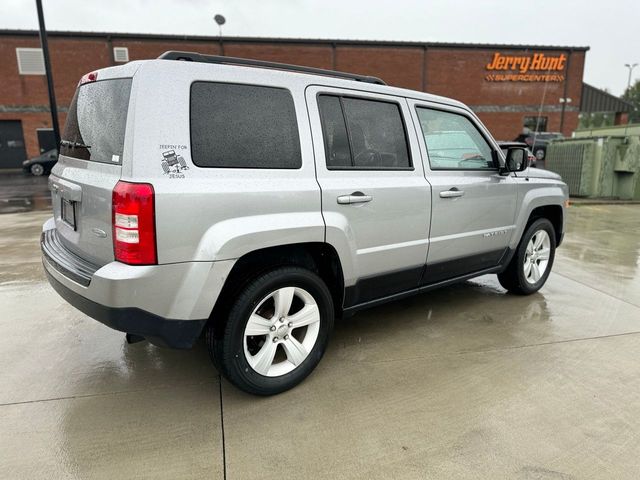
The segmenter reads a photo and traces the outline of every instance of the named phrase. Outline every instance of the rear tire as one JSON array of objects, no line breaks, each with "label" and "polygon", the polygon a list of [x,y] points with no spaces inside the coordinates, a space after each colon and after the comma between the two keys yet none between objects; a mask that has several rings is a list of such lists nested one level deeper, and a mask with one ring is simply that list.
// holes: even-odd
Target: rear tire
[{"label": "rear tire", "polygon": [[498,274],[498,279],[503,288],[514,294],[528,295],[536,292],[544,285],[550,273],[555,258],[556,240],[554,227],[547,218],[538,218],[525,231],[513,257],[504,272]]},{"label": "rear tire", "polygon": [[214,335],[214,324],[208,327],[206,338],[210,356],[222,375],[237,387],[246,392],[258,395],[273,395],[292,388],[304,380],[315,368],[324,354],[334,322],[334,312],[332,298],[327,286],[314,272],[298,267],[281,267],[263,274],[248,283],[230,306],[227,322],[222,337]]}]

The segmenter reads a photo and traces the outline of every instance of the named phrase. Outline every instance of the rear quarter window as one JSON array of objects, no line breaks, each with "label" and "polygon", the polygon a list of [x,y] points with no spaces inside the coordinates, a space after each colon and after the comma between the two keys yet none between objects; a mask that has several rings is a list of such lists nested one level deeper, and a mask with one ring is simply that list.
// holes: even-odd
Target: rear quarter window
[{"label": "rear quarter window", "polygon": [[270,169],[296,169],[301,167],[301,153],[299,135],[293,99],[290,92],[286,89],[271,87],[213,82],[194,82],[191,87],[190,110],[192,162],[199,167]]}]

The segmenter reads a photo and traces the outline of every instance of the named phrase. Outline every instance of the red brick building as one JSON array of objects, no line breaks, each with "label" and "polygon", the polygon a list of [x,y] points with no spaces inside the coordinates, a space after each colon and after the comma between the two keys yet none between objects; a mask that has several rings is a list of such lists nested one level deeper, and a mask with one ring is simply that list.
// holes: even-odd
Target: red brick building
[{"label": "red brick building", "polygon": [[[534,128],[537,122],[541,131],[560,131],[568,136],[577,127],[582,88],[585,56],[588,47],[568,47],[361,41],[247,38],[227,38],[171,35],[60,32],[49,32],[49,47],[61,126],[80,77],[87,72],[124,61],[154,58],[168,50],[184,50],[212,54],[261,59],[378,76],[389,84],[455,98],[469,105],[480,117],[497,139],[512,140],[526,127]],[[0,30],[0,167],[15,166],[11,158],[37,155],[49,136],[44,130],[39,144],[37,131],[51,126],[46,83],[37,32]]]}]

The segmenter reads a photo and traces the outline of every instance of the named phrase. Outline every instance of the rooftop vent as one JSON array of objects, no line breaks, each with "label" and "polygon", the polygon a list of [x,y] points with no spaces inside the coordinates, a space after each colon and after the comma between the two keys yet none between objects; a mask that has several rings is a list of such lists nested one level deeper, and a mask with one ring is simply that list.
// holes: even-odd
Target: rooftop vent
[{"label": "rooftop vent", "polygon": [[128,48],[126,47],[114,47],[113,50],[114,61],[117,62],[124,63],[122,62],[127,62],[129,61],[129,57]]},{"label": "rooftop vent", "polygon": [[19,74],[24,75],[45,75],[45,69],[42,49],[38,48],[16,48],[16,52]]}]

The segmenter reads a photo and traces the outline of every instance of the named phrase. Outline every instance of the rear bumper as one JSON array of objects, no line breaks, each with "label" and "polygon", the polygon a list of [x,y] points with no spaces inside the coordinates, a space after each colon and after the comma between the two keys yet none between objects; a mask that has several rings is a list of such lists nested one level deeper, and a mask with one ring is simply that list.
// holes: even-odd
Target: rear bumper
[{"label": "rear bumper", "polygon": [[84,313],[106,325],[117,330],[142,336],[156,344],[179,348],[188,348],[196,341],[210,315],[218,296],[233,265],[234,260],[215,262],[188,262],[164,265],[132,266],[114,261],[101,267],[89,264],[66,249],[62,243],[57,241],[52,231],[53,221],[48,221],[43,227],[41,246],[43,253],[43,264],[49,281],[53,287],[64,299]]},{"label": "rear bumper", "polygon": [[66,287],[49,273],[45,263],[45,268],[49,282],[59,295],[76,308],[96,320],[113,329],[142,336],[155,345],[166,346],[173,348],[190,348],[199,337],[207,319],[195,320],[181,320],[167,319],[135,307],[114,308],[96,303]]}]

